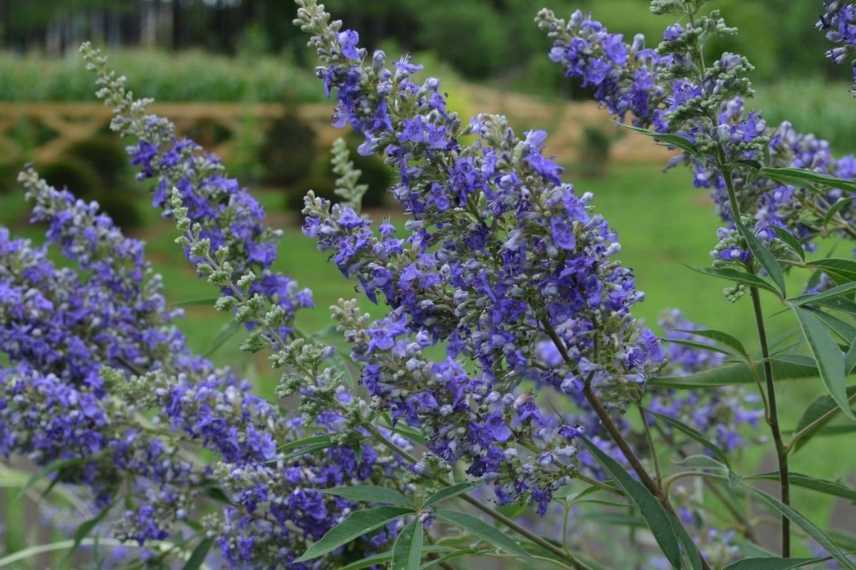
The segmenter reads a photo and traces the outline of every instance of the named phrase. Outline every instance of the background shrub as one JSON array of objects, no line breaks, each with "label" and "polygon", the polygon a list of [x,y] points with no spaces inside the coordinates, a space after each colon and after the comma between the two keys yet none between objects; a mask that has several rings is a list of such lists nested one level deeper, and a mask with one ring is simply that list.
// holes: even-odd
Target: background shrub
[{"label": "background shrub", "polygon": [[313,166],[313,162],[318,154],[317,135],[310,125],[298,117],[294,111],[289,109],[284,116],[274,121],[267,130],[264,142],[260,150],[260,155],[265,171],[264,178],[267,183],[287,186],[309,176]]}]

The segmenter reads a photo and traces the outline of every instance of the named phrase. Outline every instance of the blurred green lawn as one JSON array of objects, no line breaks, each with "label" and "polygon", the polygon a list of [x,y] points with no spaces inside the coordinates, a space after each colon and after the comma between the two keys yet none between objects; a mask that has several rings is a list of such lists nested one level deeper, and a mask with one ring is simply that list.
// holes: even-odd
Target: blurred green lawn
[{"label": "blurred green lawn", "polygon": [[[639,288],[646,293],[646,301],[636,307],[636,314],[652,325],[663,310],[673,307],[681,308],[690,319],[730,333],[744,340],[747,346],[755,346],[754,322],[750,319],[748,298],[731,305],[720,293],[727,284],[691,271],[687,266],[702,267],[709,263],[709,250],[714,246],[717,217],[705,193],[692,189],[687,171],[678,169],[662,174],[657,165],[613,166],[605,178],[576,180],[577,192],[593,191],[595,209],[607,218],[622,240],[621,260],[635,270]],[[308,333],[330,327],[328,307],[340,297],[357,296],[353,286],[293,223],[286,227],[277,268],[297,278],[301,285],[313,289],[317,308],[302,312],[297,325]],[[146,213],[148,225],[140,236],[148,241],[147,254],[164,277],[169,301],[175,304],[215,298],[213,288],[195,278],[173,241],[175,230],[148,207],[148,197],[140,195],[141,207]],[[792,470],[830,479],[846,479],[856,473],[856,454],[841,452],[841,438],[820,438],[792,457]],[[180,324],[194,349],[204,353],[212,347],[228,319],[205,304],[192,303],[186,307],[187,317]],[[238,350],[240,338],[233,338],[212,355],[218,363],[232,365],[249,377],[254,378],[263,394],[273,395],[275,380],[261,357],[252,358]],[[823,390],[819,380],[783,383],[779,389],[784,428],[792,428],[809,402]],[[38,236],[38,228],[27,228],[23,221],[27,214],[19,194],[0,197],[0,225],[11,225],[15,233]],[[794,493],[797,507],[818,523],[825,519],[832,510],[832,500],[797,489]],[[770,470],[775,466],[766,449],[749,448],[736,463],[736,470],[746,475],[759,469]],[[773,316],[782,309],[770,303],[766,308],[774,341],[795,333],[795,325],[787,315]],[[282,219],[282,195],[274,190],[256,193],[276,220]],[[365,307],[378,315],[384,310],[364,302]],[[767,435],[767,427],[762,425],[757,435]],[[792,276],[795,291],[799,280]]]}]

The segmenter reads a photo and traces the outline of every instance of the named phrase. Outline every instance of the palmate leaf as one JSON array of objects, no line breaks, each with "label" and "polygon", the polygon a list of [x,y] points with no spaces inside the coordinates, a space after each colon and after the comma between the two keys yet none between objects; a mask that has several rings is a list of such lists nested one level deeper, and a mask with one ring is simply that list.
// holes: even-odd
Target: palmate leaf
[{"label": "palmate leaf", "polygon": [[846,392],[845,358],[832,338],[831,334],[816,315],[811,311],[798,307],[792,307],[814,358],[817,364],[820,375],[830,395],[848,418],[856,420],[856,416],[850,408]]},{"label": "palmate leaf", "polygon": [[747,558],[733,563],[724,568],[727,570],[789,570],[803,567],[821,562],[825,559],[821,558],[790,558],[786,559],[774,557],[755,557],[753,558]]},{"label": "palmate leaf", "polygon": [[844,209],[849,207],[852,203],[852,197],[847,197],[845,198],[839,198],[829,209],[821,222],[821,226],[826,226],[833,218],[837,214]]},{"label": "palmate leaf", "polygon": [[848,374],[856,372],[856,335],[854,338],[846,355],[845,356],[845,367]]},{"label": "palmate leaf", "polygon": [[644,486],[631,476],[621,465],[601,450],[587,438],[583,438],[584,444],[638,508],[641,515],[645,520],[661,550],[673,567],[679,570],[684,567],[681,546],[687,549],[691,559],[700,558],[696,548],[691,539],[687,545],[677,527],[681,525],[665,509],[654,495]]},{"label": "palmate leaf", "polygon": [[78,549],[82,543],[92,532],[106,517],[112,508],[112,503],[101,511],[94,517],[81,523],[76,529],[73,536],[73,544],[64,558],[63,567],[68,562]]},{"label": "palmate leaf", "polygon": [[434,511],[437,518],[455,526],[460,527],[484,541],[510,553],[526,558],[530,557],[529,553],[515,541],[502,532],[478,518],[464,513],[442,509],[438,509]]},{"label": "palmate leaf", "polygon": [[[815,436],[822,432],[829,423],[840,414],[840,409],[836,402],[828,395],[823,395],[814,400],[803,413],[798,422],[791,444],[794,451],[798,451]],[[856,387],[851,386],[846,389],[847,399],[852,403],[856,398]]]},{"label": "palmate leaf", "polygon": [[413,509],[387,506],[358,511],[351,514],[341,523],[329,531],[319,540],[311,545],[301,557],[294,562],[304,562],[315,559],[363,535],[379,528],[405,515],[414,513]]},{"label": "palmate leaf", "polygon": [[676,419],[650,410],[646,410],[647,413],[652,415],[665,423],[671,427],[680,431],[706,448],[711,451],[718,460],[727,466],[729,462],[727,455],[720,447],[712,442],[701,433],[695,429]]},{"label": "palmate leaf", "polygon": [[394,544],[391,562],[390,566],[390,570],[418,570],[421,566],[423,542],[423,528],[420,520],[414,520],[402,529]]},{"label": "palmate leaf", "polygon": [[411,500],[399,492],[393,489],[385,487],[366,485],[355,485],[321,490],[323,493],[342,497],[354,501],[359,502],[389,504],[400,507],[409,508],[413,508],[414,506]]},{"label": "palmate leaf", "polygon": [[661,341],[679,345],[706,351],[713,352],[730,356],[733,354],[729,351],[714,345],[705,344],[700,342],[689,340],[664,337]]}]

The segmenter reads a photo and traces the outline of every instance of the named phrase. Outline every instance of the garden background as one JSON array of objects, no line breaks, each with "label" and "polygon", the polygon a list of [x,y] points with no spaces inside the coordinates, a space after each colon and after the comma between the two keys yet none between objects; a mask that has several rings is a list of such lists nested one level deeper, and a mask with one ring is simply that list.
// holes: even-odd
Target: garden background
[{"label": "garden background", "polygon": [[[108,132],[109,112],[94,101],[92,81],[76,54],[79,43],[89,38],[107,47],[116,68],[126,73],[135,92],[156,98],[159,111],[176,121],[185,133],[224,156],[228,168],[265,204],[272,224],[284,229],[280,267],[316,292],[316,309],[301,313],[298,324],[309,331],[329,328],[328,305],[353,293],[351,286],[299,231],[302,196],[309,188],[331,196],[333,183],[328,151],[335,135],[329,124],[330,107],[312,73],[313,61],[304,46],[305,36],[291,24],[295,6],[283,0],[0,0],[0,225],[37,240],[41,230],[32,227],[15,174],[26,162],[34,162],[48,181],[100,202],[130,233],[148,241],[148,254],[165,278],[170,302],[184,305],[188,316],[181,325],[193,347],[220,362],[243,362],[243,373],[256,381],[262,393],[272,395],[274,384],[262,356],[255,361],[239,351],[240,337],[210,305],[215,290],[193,277],[173,239],[172,225],[159,221],[143,185],[132,178],[121,143]],[[429,74],[441,77],[454,109],[466,117],[478,111],[507,113],[516,129],[546,128],[550,131],[549,153],[558,157],[579,190],[594,192],[596,209],[605,215],[622,239],[622,261],[634,269],[647,299],[635,312],[652,324],[665,308],[679,307],[694,321],[752,339],[753,326],[744,307],[730,305],[718,292],[721,285],[687,268],[705,266],[718,219],[706,194],[692,189],[688,173],[682,169],[661,173],[669,154],[646,139],[617,128],[580,87],[565,79],[546,56],[547,41],[531,21],[544,4],[563,14],[575,8],[589,9],[611,29],[630,35],[641,30],[653,44],[668,20],[650,15],[646,0],[329,0],[328,7],[359,32],[368,47],[382,47],[388,54],[414,52]],[[830,141],[840,155],[856,149],[856,105],[849,95],[845,67],[833,67],[823,56],[826,41],[811,25],[820,9],[819,2],[784,0],[721,0],[714,3],[742,33],[733,41],[713,48],[745,53],[758,67],[756,106],[771,124],[785,119]],[[835,480],[856,473],[856,454],[834,455],[834,440],[826,439],[795,455],[793,469]],[[379,160],[362,158],[356,161],[371,189],[365,205],[372,218],[401,218],[384,192],[394,178]],[[26,503],[13,500],[14,490],[0,504],[5,511],[2,543],[7,553],[34,541],[27,538]],[[798,494],[795,502],[816,522],[831,516],[840,529],[856,530],[852,507]],[[784,426],[793,427],[815,389],[795,383],[781,386]],[[750,447],[744,453],[745,471],[772,468],[775,460]],[[796,341],[797,331],[773,316],[774,339],[780,349]],[[821,247],[834,250],[838,244],[827,241]]]}]

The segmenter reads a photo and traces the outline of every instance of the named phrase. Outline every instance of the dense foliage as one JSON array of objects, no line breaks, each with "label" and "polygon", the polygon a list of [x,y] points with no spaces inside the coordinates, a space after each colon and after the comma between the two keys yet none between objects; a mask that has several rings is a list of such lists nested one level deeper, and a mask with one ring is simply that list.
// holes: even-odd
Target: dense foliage
[{"label": "dense foliage", "polygon": [[[466,121],[453,112],[437,78],[416,79],[422,68],[408,56],[390,62],[383,50],[372,51],[314,0],[299,0],[295,24],[309,36],[324,93],[337,102],[332,123],[359,135],[358,154],[381,157],[397,176],[389,189],[406,217],[402,227],[361,214],[365,185],[344,140],[336,143],[331,161],[338,204],[310,190],[305,196],[304,232],[368,300],[385,308],[380,319],[362,313],[356,300],[341,300],[330,309],[340,336],[299,330],[295,316],[313,304],[312,293],[276,269],[278,231],[266,225],[263,208],[216,159],[137,99],[103,54],[86,43],[81,51],[103,101],[113,109],[112,129],[127,141],[131,163],[152,190],[152,205],[176,224],[176,241],[196,275],[218,288],[214,305],[244,331],[243,350],[264,354],[280,376],[275,402],[256,396],[251,382],[189,350],[140,242],[126,237],[99,207],[49,185],[30,167],[18,177],[49,243],[65,260],[55,263],[44,248],[0,230],[0,454],[27,460],[38,470],[26,487],[71,498],[72,516],[89,518],[56,550],[122,543],[139,547],[119,565],[295,569],[455,566],[460,558],[498,557],[516,565],[584,569],[635,567],[781,569],[828,563],[854,570],[854,539],[810,521],[792,505],[792,486],[854,501],[849,485],[790,470],[789,456],[828,428],[852,436],[856,334],[856,260],[819,255],[819,240],[833,236],[852,250],[856,231],[856,158],[832,156],[829,144],[786,123],[773,127],[743,101],[752,95],[749,60],[729,51],[708,60],[710,44],[737,33],[701,0],[653,0],[651,10],[675,18],[655,48],[638,34],[629,42],[580,10],[564,20],[545,8],[536,23],[551,44],[547,58],[586,87],[622,123],[677,151],[670,165],[691,168],[695,185],[709,192],[723,224],[712,240],[711,267],[698,270],[730,286],[710,303],[741,303],[755,321],[760,355],[735,336],[687,321],[677,309],[664,313],[660,339],[631,313],[644,298],[630,269],[617,260],[619,238],[596,209],[596,198],[564,180],[561,166],[544,154],[545,131],[515,132],[503,116],[478,114]],[[825,1],[819,27],[837,44],[831,58],[843,62],[852,48],[854,4]],[[790,433],[781,423],[777,395],[785,381],[814,382],[816,398]],[[777,303],[801,330],[801,341],[785,348],[770,346],[762,295]],[[767,443],[777,460],[775,473],[738,473],[732,458],[747,446]],[[775,555],[760,544],[753,510],[777,518],[781,539]],[[601,518],[578,516],[581,505],[596,505]],[[775,482],[774,495],[758,486],[760,479]],[[696,480],[696,494],[675,483]],[[41,553],[36,545],[10,561]]]}]

